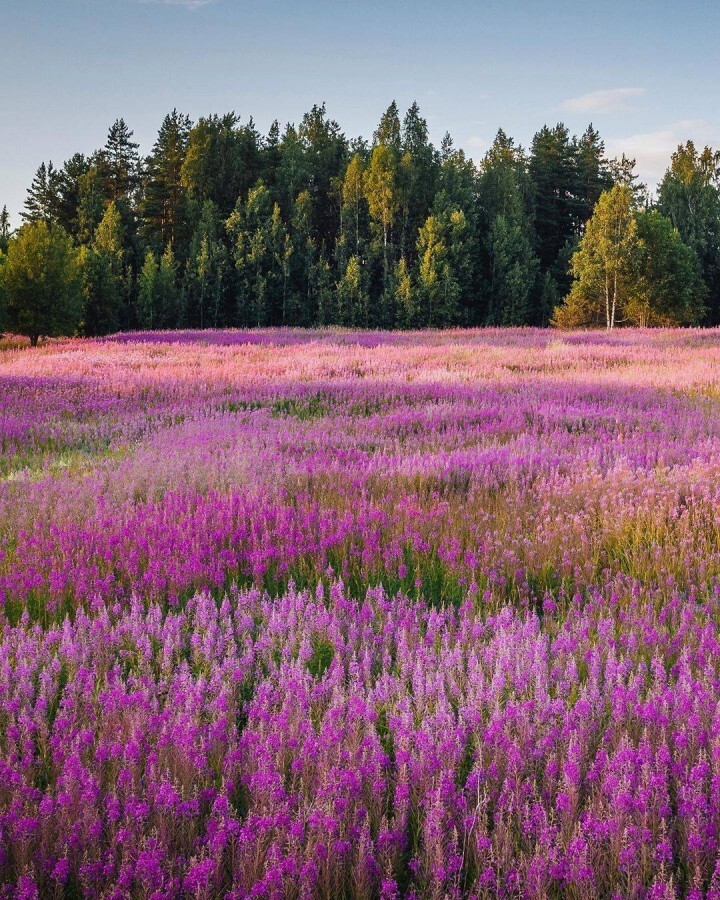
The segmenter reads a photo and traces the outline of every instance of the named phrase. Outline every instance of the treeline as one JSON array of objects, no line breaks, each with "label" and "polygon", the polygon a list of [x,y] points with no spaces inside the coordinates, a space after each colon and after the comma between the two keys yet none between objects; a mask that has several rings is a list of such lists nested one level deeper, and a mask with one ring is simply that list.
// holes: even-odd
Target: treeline
[{"label": "treeline", "polygon": [[[203,118],[196,123],[176,111],[165,117],[150,155],[144,158],[122,118],[111,127],[104,147],[88,156],[77,154],[59,168],[43,162],[32,181],[22,216],[25,224],[12,239],[6,212],[0,219],[0,259],[7,326],[37,336],[70,329],[90,336],[125,329],[283,325],[341,325],[367,327],[420,327],[462,325],[546,325],[572,287],[575,254],[600,197],[618,184],[626,188],[636,211],[649,206],[644,187],[637,183],[632,159],[609,160],[598,132],[591,126],[580,136],[572,136],[563,124],[539,129],[527,152],[501,130],[478,167],[446,136],[438,149],[429,142],[427,124],[414,103],[403,117],[393,102],[382,117],[371,141],[347,138],[321,105],[312,107],[297,127],[273,125],[265,136],[233,114]],[[720,323],[720,202],[717,153],[688,144],[677,150],[658,192],[656,211],[677,233],[691,255],[682,262],[697,274],[701,301],[692,308],[709,323]],[[55,258],[58,278],[65,278],[64,309],[54,321],[55,298],[25,291],[34,266]],[[45,272],[41,283],[46,289],[52,278]]]}]

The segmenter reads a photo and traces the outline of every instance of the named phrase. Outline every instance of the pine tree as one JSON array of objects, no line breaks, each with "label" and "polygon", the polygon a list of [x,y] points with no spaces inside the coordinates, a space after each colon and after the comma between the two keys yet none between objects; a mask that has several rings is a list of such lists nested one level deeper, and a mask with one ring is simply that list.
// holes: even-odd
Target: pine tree
[{"label": "pine tree", "polygon": [[103,195],[103,187],[101,174],[95,161],[85,174],[81,175],[78,180],[78,210],[77,214],[78,222],[78,238],[82,244],[90,244],[94,241],[96,229],[102,220],[104,213],[105,201]]},{"label": "pine tree", "polygon": [[438,155],[428,140],[428,129],[426,120],[421,117],[417,103],[413,103],[403,121],[401,141],[401,154],[398,170],[400,213],[399,251],[401,256],[414,257],[417,232],[429,213],[436,193],[440,167]]},{"label": "pine tree", "polygon": [[526,235],[520,225],[502,215],[498,215],[495,220],[491,229],[489,244],[491,249],[492,271],[489,284],[488,315],[488,324],[507,326],[526,325],[530,320],[530,302],[537,274],[538,264]]},{"label": "pine tree", "polygon": [[[289,124],[284,131],[278,150],[279,154],[279,162],[276,172],[275,196],[285,214],[291,214],[293,205],[300,193],[307,192],[310,198],[310,184],[311,174],[306,154],[305,146],[294,126]],[[311,211],[311,228],[312,226],[312,209]]]},{"label": "pine tree", "polygon": [[534,136],[529,163],[529,172],[534,185],[534,225],[537,236],[537,251],[543,272],[549,270],[555,262],[561,249],[576,230],[577,216],[576,207],[577,173],[574,148],[565,124],[561,123],[551,129],[545,126]]},{"label": "pine tree", "polygon": [[64,164],[59,174],[59,188],[58,221],[67,232],[77,239],[80,234],[80,218],[81,184],[91,167],[91,162],[81,153],[76,153],[68,160]]},{"label": "pine tree", "polygon": [[322,253],[312,267],[310,274],[310,291],[316,311],[316,323],[322,327],[339,323],[340,318],[337,306],[337,292],[331,267],[327,258]]},{"label": "pine tree", "polygon": [[401,128],[397,103],[394,99],[381,118],[379,125],[374,134],[373,143],[374,147],[381,145],[386,147],[398,158],[401,151]]},{"label": "pine tree", "polygon": [[121,198],[134,199],[140,182],[140,168],[139,145],[132,140],[133,134],[122,117],[113,123],[109,130],[105,146],[98,156],[98,166],[103,184],[104,193],[107,199],[118,202]]},{"label": "pine tree", "polygon": [[312,202],[308,191],[303,191],[298,196],[293,206],[291,218],[291,229],[292,251],[290,258],[290,266],[292,323],[306,326],[314,324],[318,321],[317,297],[313,287],[313,274],[318,256],[318,249],[312,234]]},{"label": "pine tree", "polygon": [[250,191],[246,204],[240,205],[228,220],[227,229],[233,241],[233,255],[238,276],[237,312],[241,322],[252,325],[280,324],[288,297],[290,271],[291,243],[287,238],[280,210],[279,204],[273,203],[268,189],[261,182]]},{"label": "pine tree", "polygon": [[158,316],[158,325],[165,329],[177,327],[181,317],[180,302],[181,298],[177,281],[177,264],[172,247],[168,244],[160,260],[155,286],[156,293],[155,306]]},{"label": "pine tree", "polygon": [[[486,299],[486,310],[477,310],[483,321],[495,324],[538,324],[541,317],[533,291],[537,268],[533,245],[537,242],[533,224],[532,186],[527,169],[528,163],[524,152],[504,131],[499,130],[491,148],[485,156],[478,184],[481,223],[479,293]],[[519,284],[520,293],[516,301],[509,297],[510,284]],[[524,272],[527,280],[520,283],[519,272]]]},{"label": "pine tree", "polygon": [[576,200],[576,230],[580,230],[590,217],[601,194],[612,186],[613,181],[605,155],[605,146],[598,132],[591,123],[579,140],[575,140],[575,149],[577,180],[577,185],[574,192]]},{"label": "pine tree", "polygon": [[44,222],[49,225],[58,223],[61,204],[61,181],[60,174],[54,167],[52,161],[48,165],[41,163],[34,176],[26,198],[21,218],[26,222]]},{"label": "pine tree", "polygon": [[340,227],[340,219],[337,201],[337,186],[342,180],[346,164],[346,140],[337,122],[328,118],[325,104],[313,106],[303,117],[298,130],[298,136],[303,152],[303,164],[308,176],[307,188],[312,200],[312,212],[313,234],[316,245],[329,253],[335,246]]},{"label": "pine tree", "polygon": [[187,237],[187,196],[182,180],[182,168],[186,157],[191,126],[190,118],[173,110],[163,121],[151,153],[146,162],[146,174],[141,212],[144,223],[144,234],[147,241],[157,250],[168,244],[177,252],[184,254]]},{"label": "pine tree", "polygon": [[215,203],[223,217],[228,217],[239,198],[245,198],[251,186],[256,182],[260,169],[260,137],[251,120],[244,126],[234,112],[221,116],[216,115],[200,119],[190,131],[187,140],[187,148],[181,170],[182,184],[192,199],[201,204],[207,199]]}]

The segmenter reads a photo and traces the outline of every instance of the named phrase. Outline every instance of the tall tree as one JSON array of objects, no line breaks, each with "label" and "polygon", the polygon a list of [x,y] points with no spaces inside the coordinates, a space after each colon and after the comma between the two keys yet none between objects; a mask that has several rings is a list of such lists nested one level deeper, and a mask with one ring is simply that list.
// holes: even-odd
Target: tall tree
[{"label": "tall tree", "polygon": [[187,236],[187,196],[182,180],[182,168],[186,157],[191,126],[190,118],[174,109],[163,121],[151,154],[146,160],[144,194],[141,210],[144,226],[144,235],[151,246],[157,250],[168,244],[174,248],[175,252],[184,253]]},{"label": "tall tree", "polygon": [[563,268],[556,265],[563,249],[572,244],[578,233],[578,177],[576,159],[576,146],[564,124],[560,123],[553,128],[544,126],[533,138],[529,163],[529,171],[534,187],[534,229],[536,236],[536,251],[539,258],[542,272],[551,271],[557,283],[559,292],[564,293],[569,284]]},{"label": "tall tree", "polygon": [[104,335],[118,330],[120,326],[122,301],[121,286],[113,271],[112,262],[107,254],[88,246],[81,246],[78,258],[81,272],[84,301],[83,312],[83,334],[88,335]]},{"label": "tall tree", "polygon": [[329,252],[335,245],[340,225],[340,214],[336,186],[342,179],[346,163],[346,141],[338,123],[327,116],[326,108],[323,104],[314,106],[303,117],[298,130],[298,137],[303,149],[305,169],[308,175],[307,189],[312,200],[314,238],[317,246],[321,246]]},{"label": "tall tree", "polygon": [[607,329],[613,329],[622,314],[631,291],[634,257],[637,246],[637,221],[634,213],[632,189],[626,185],[615,185],[612,189],[602,194],[589,221],[579,249],[573,256],[572,269],[574,280],[571,290],[563,305],[555,311],[555,324],[567,326],[605,323]]},{"label": "tall tree", "polygon": [[138,288],[136,314],[138,324],[141,328],[148,329],[159,327],[159,318],[157,306],[157,284],[159,267],[155,256],[152,251],[147,251],[143,265],[138,276]]},{"label": "tall tree", "polygon": [[99,170],[103,181],[105,196],[112,201],[118,201],[123,198],[134,200],[140,181],[140,168],[139,145],[132,140],[133,133],[121,117],[113,123],[109,130],[105,146],[98,157]]},{"label": "tall tree", "polygon": [[43,162],[36,171],[27,195],[21,217],[26,222],[44,222],[48,224],[58,223],[61,204],[61,177],[51,161],[47,165]]},{"label": "tall tree", "polygon": [[637,247],[634,255],[632,284],[623,314],[628,323],[644,327],[663,326],[694,325],[701,321],[705,312],[704,303],[705,287],[701,278],[699,261],[694,250],[684,243],[671,222],[656,210],[639,213],[637,217]]},{"label": "tall tree", "polygon": [[398,169],[399,190],[401,211],[400,216],[399,252],[401,256],[414,257],[416,237],[419,229],[429,213],[437,188],[439,173],[439,156],[429,141],[427,122],[420,114],[418,104],[414,102],[407,112],[403,121],[401,136],[401,153]]},{"label": "tall tree", "polygon": [[542,320],[541,306],[536,288],[538,266],[533,246],[538,241],[533,225],[533,188],[527,169],[528,163],[524,152],[501,128],[483,161],[478,186],[479,201],[481,210],[480,275],[481,294],[486,300],[485,321],[492,324],[540,324]]},{"label": "tall tree", "polygon": [[81,153],[76,153],[68,160],[64,164],[59,174],[59,188],[58,221],[66,231],[76,239],[80,237],[80,220],[81,186],[91,167],[91,161]]},{"label": "tall tree", "polygon": [[242,324],[259,325],[281,324],[286,306],[290,282],[290,269],[289,262],[292,250],[282,219],[279,204],[273,203],[269,190],[260,182],[250,191],[246,204],[239,204],[227,223],[228,232],[233,242],[232,252],[238,276],[237,314]]},{"label": "tall tree", "polygon": [[387,287],[390,262],[390,250],[391,230],[396,220],[399,206],[397,187],[397,159],[391,147],[383,143],[378,143],[373,151],[365,175],[365,189],[370,215],[377,240],[381,247],[382,257],[383,287]]},{"label": "tall tree", "polygon": [[298,196],[293,205],[291,217],[291,229],[292,251],[289,262],[291,269],[290,275],[292,296],[290,324],[311,325],[318,321],[317,294],[314,288],[318,257],[324,254],[319,250],[313,238],[312,217],[312,202],[308,191],[303,191]]},{"label": "tall tree", "polygon": [[457,324],[459,317],[459,304],[460,288],[452,270],[448,242],[447,228],[438,216],[430,215],[420,230],[418,241],[418,295],[420,324],[424,326],[445,326]]},{"label": "tall tree", "polygon": [[201,204],[208,199],[215,203],[224,218],[231,213],[239,197],[245,198],[247,193],[258,177],[260,166],[260,138],[251,119],[247,125],[241,125],[236,113],[228,113],[220,117],[216,115],[200,119],[188,135],[187,150],[181,169],[182,183],[192,199]]},{"label": "tall tree", "polygon": [[389,148],[396,157],[400,156],[402,142],[400,121],[397,103],[394,99],[382,116],[373,138],[373,146],[383,145]]},{"label": "tall tree", "polygon": [[684,242],[696,252],[700,263],[703,280],[706,286],[709,321],[713,324],[720,324],[720,152],[706,147],[700,152],[690,140],[673,153],[670,165],[658,189],[658,208],[663,215],[668,217],[679,233]]},{"label": "tall tree", "polygon": [[34,347],[40,338],[74,334],[80,325],[83,302],[81,275],[76,252],[68,235],[60,226],[38,221],[25,224],[10,241],[6,259],[2,269],[3,290],[6,307],[5,320],[12,331],[29,337]]},{"label": "tall tree", "polygon": [[488,324],[507,326],[525,325],[532,321],[530,303],[537,276],[538,263],[526,234],[518,223],[501,214],[496,217],[491,228],[489,243],[492,263],[491,275],[488,285]]},{"label": "tall tree", "polygon": [[366,237],[368,210],[365,192],[364,178],[365,166],[361,154],[355,153],[347,166],[341,188],[341,228],[340,245],[341,259],[346,258],[348,254],[360,257]]},{"label": "tall tree", "polygon": [[171,247],[167,246],[159,262],[151,251],[147,252],[138,280],[137,318],[140,326],[147,329],[168,328],[175,327],[180,318],[180,295],[177,282],[177,264]]},{"label": "tall tree", "polygon": [[184,279],[184,312],[186,325],[203,328],[209,326],[216,328],[224,324],[234,324],[234,310],[228,309],[229,272],[230,262],[223,238],[222,221],[215,203],[208,200],[203,206],[201,217],[192,238]]},{"label": "tall tree", "polygon": [[576,231],[579,232],[590,217],[601,194],[612,187],[613,181],[608,162],[605,156],[605,146],[598,132],[591,123],[581,137],[574,142],[577,180],[575,191],[575,204]]},{"label": "tall tree", "polygon": [[96,230],[104,215],[105,203],[103,192],[102,178],[95,160],[88,170],[78,178],[78,188],[77,237],[82,244],[91,244],[94,240]]}]

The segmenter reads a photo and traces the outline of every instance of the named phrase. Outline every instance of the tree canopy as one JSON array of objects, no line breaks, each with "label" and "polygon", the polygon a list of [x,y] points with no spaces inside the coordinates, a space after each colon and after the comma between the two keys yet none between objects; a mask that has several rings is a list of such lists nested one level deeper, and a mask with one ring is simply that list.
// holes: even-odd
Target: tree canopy
[{"label": "tree canopy", "polygon": [[[688,143],[677,148],[653,205],[635,175],[633,159],[608,159],[600,133],[591,125],[576,136],[562,123],[540,127],[526,150],[501,128],[482,159],[472,161],[446,134],[438,148],[431,142],[427,123],[416,102],[403,114],[394,101],[383,113],[371,139],[348,138],[323,104],[315,104],[296,125],[274,122],[265,136],[234,112],[204,116],[195,122],[176,109],[164,117],[149,155],[143,157],[129,125],[120,117],[111,125],[104,145],[93,152],[77,152],[61,166],[41,162],[28,190],[22,228],[13,236],[7,211],[0,213],[0,255],[30,257],[27,241],[40,241],[39,225],[46,225],[43,239],[66,249],[68,289],[52,302],[74,313],[37,333],[103,334],[117,329],[278,325],[347,325],[389,328],[464,325],[538,325],[555,324],[600,325],[720,322],[720,153]],[[35,301],[26,294],[29,311],[8,312],[8,328],[35,319]],[[80,313],[62,297],[75,297],[78,281],[82,298]],[[46,264],[36,252],[37,283]],[[21,294],[15,281],[8,311]]]},{"label": "tree canopy", "polygon": [[641,211],[636,208],[632,188],[627,184],[618,183],[600,196],[571,264],[573,284],[564,302],[555,310],[554,323],[562,327],[574,327],[603,324],[610,329],[621,323],[643,326],[698,324],[705,312],[703,301],[705,289],[701,279],[699,261],[693,248],[684,243],[671,222],[656,210]]},{"label": "tree canopy", "polygon": [[81,275],[76,251],[68,234],[59,226],[37,221],[23,226],[9,245],[6,259],[0,271],[2,281],[6,325],[12,331],[29,337],[34,346],[40,338],[75,333],[80,325],[82,313],[82,296]]}]

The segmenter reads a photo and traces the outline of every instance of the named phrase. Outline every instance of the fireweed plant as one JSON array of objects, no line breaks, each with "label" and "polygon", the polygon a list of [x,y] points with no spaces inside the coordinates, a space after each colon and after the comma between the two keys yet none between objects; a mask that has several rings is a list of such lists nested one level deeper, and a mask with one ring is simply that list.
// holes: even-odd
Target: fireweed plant
[{"label": "fireweed plant", "polygon": [[423,897],[720,898],[720,332],[669,331],[568,334],[493,330],[411,334],[283,331],[145,334],[0,351],[0,897],[197,898]]}]

